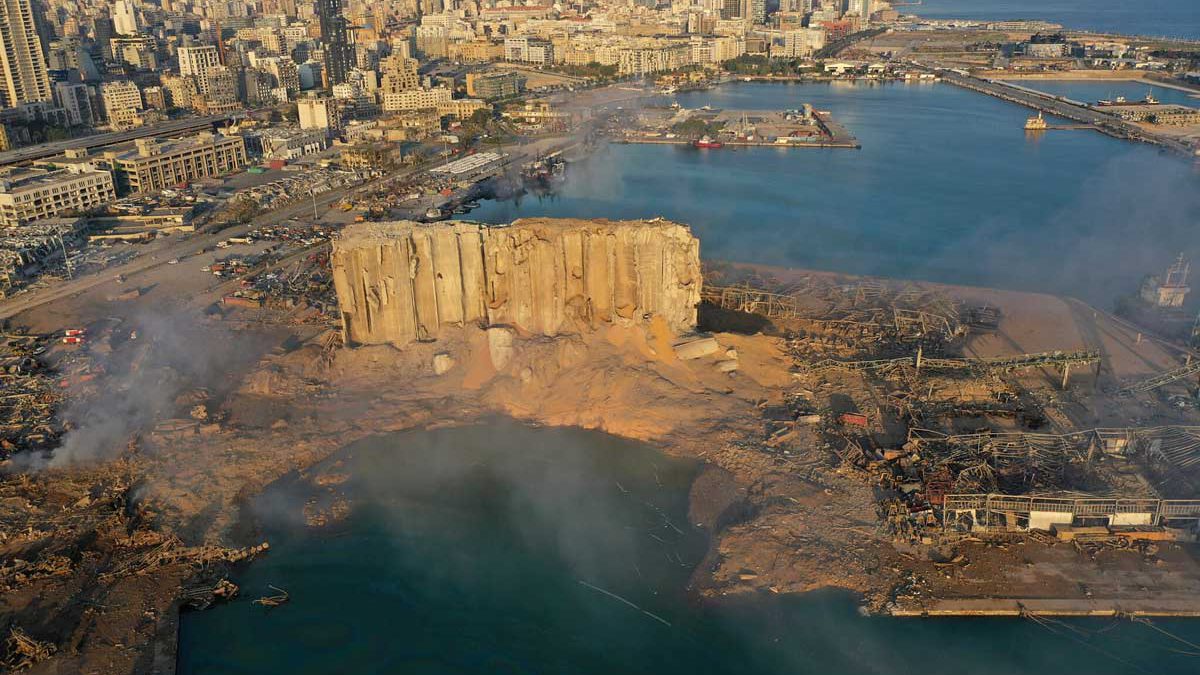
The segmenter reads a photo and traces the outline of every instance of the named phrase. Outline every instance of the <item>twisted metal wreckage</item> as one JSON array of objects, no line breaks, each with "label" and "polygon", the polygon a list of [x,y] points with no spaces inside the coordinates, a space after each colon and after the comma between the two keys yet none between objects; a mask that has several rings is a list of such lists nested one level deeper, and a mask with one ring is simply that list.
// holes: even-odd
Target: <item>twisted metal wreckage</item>
[{"label": "twisted metal wreckage", "polygon": [[[877,455],[892,462],[895,482],[918,478],[917,501],[901,509],[908,513],[915,506],[940,512],[943,529],[1012,530],[1048,529],[1051,525],[1093,521],[1113,525],[1200,525],[1200,500],[1163,498],[1195,495],[1200,487],[1200,427],[1100,428],[1062,433],[999,431],[953,434],[921,428],[922,421],[945,415],[1015,416],[1029,413],[1018,394],[985,400],[930,401],[897,390],[888,396],[910,429],[902,450]],[[937,353],[971,329],[993,330],[999,326],[999,311],[990,307],[966,309],[932,291],[910,286],[897,289],[869,281],[837,286],[808,280],[792,287],[767,290],[765,281],[752,277],[734,285],[708,285],[703,292],[704,302],[723,309],[755,313],[799,327],[795,361],[799,371],[816,376],[840,370],[912,384],[921,373],[959,377],[991,377],[1047,368],[1061,371],[1064,390],[1073,368],[1100,367],[1101,353],[1093,350],[1055,351],[991,358],[954,358]],[[1126,386],[1117,392],[1123,396],[1148,392],[1200,372],[1200,360],[1190,361],[1182,367]],[[871,460],[855,441],[839,432],[850,451],[841,456]],[[876,358],[815,358],[832,347],[836,353]],[[1154,484],[1123,468],[1136,461]]]}]

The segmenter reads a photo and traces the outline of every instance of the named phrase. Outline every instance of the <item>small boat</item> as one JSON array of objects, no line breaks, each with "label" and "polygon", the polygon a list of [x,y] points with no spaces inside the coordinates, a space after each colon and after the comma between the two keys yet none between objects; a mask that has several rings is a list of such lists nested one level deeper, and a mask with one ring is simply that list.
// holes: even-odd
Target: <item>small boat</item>
[{"label": "small boat", "polygon": [[695,148],[706,149],[713,149],[722,148],[723,144],[721,141],[715,140],[706,135],[692,143]]},{"label": "small boat", "polygon": [[1151,105],[1156,105],[1160,102],[1153,96],[1152,91],[1147,93],[1146,97],[1142,100],[1142,104]]},{"label": "small boat", "polygon": [[1023,128],[1028,131],[1039,131],[1046,130],[1048,127],[1047,123],[1044,119],[1043,113],[1039,112],[1037,116],[1028,118]]}]

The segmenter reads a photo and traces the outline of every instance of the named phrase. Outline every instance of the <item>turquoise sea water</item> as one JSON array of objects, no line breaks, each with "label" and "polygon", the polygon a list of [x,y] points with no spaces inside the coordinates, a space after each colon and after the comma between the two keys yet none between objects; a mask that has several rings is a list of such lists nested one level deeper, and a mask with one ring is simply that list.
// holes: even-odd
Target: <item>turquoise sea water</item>
[{"label": "turquoise sea water", "polygon": [[1133,291],[1144,274],[1161,271],[1179,253],[1200,254],[1200,172],[1188,161],[1166,156],[1151,147],[1117,140],[1091,131],[1052,131],[1030,136],[1022,129],[1028,109],[944,84],[852,83],[793,85],[738,83],[676,97],[686,107],[789,109],[807,101],[830,112],[861,140],[862,150],[768,148],[697,150],[682,146],[612,144],[570,168],[566,182],[554,198],[485,203],[468,218],[502,223],[523,216],[641,218],[659,215],[690,224],[701,240],[702,255],[708,258],[1070,294],[1110,308],[1115,297]]},{"label": "turquoise sea water", "polygon": [[[178,665],[180,675],[313,674],[335,673],[425,675],[475,674],[834,675],[1014,675],[1074,671],[1100,675],[1196,673],[1200,659],[1179,654],[1188,649],[1145,626],[1108,620],[1073,621],[1052,630],[1024,620],[926,620],[862,617],[848,593],[824,592],[798,597],[764,596],[697,604],[687,592],[689,576],[705,550],[705,535],[687,523],[687,494],[696,465],[666,459],[650,448],[597,433],[568,429],[534,429],[500,421],[477,427],[379,437],[350,447],[335,470],[352,476],[342,487],[356,499],[348,519],[325,530],[307,531],[296,514],[310,497],[326,493],[305,483],[286,480],[268,489],[254,507],[273,549],[235,578],[244,597],[204,612],[183,614]],[[1192,642],[1200,641],[1200,623],[1162,620],[1157,625]],[[249,601],[274,592],[269,584],[288,590],[292,601],[270,611]]]},{"label": "turquoise sea water", "polygon": [[1060,24],[1067,28],[1090,31],[1194,39],[1200,39],[1200,6],[1193,0],[922,0],[921,5],[898,7],[901,11],[931,18],[959,18],[975,20],[1004,20],[1027,19],[1042,20]]}]

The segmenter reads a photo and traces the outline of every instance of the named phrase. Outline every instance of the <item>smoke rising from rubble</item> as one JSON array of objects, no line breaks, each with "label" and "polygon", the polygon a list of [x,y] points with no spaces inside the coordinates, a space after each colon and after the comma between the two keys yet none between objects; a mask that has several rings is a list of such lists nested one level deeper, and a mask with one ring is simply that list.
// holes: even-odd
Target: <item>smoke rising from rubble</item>
[{"label": "smoke rising from rubble", "polygon": [[143,307],[127,320],[102,320],[89,327],[89,355],[93,372],[103,372],[97,379],[84,384],[70,377],[67,401],[61,414],[67,429],[58,448],[44,456],[24,458],[30,468],[59,467],[109,460],[121,454],[132,436],[164,418],[187,417],[189,405],[175,405],[178,396],[195,389],[217,389],[228,373],[239,374],[259,352],[258,340],[250,333],[236,335],[209,325],[201,325],[199,315],[188,311]]}]

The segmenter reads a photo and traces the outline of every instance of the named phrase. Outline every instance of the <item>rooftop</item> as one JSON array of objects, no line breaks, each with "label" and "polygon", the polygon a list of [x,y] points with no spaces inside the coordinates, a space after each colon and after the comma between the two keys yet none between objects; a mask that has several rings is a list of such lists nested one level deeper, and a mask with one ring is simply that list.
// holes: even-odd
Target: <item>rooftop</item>
[{"label": "rooftop", "polygon": [[46,168],[32,167],[12,168],[0,173],[0,190],[7,192],[15,192],[33,189],[57,183],[65,179],[69,179],[85,172],[88,167],[82,164],[75,170],[70,170],[63,168]]},{"label": "rooftop", "polygon": [[133,160],[152,156],[169,154],[207,145],[220,143],[233,139],[234,137],[216,133],[201,133],[196,135],[173,138],[143,138],[113,146],[105,151],[104,156],[113,159]]}]

